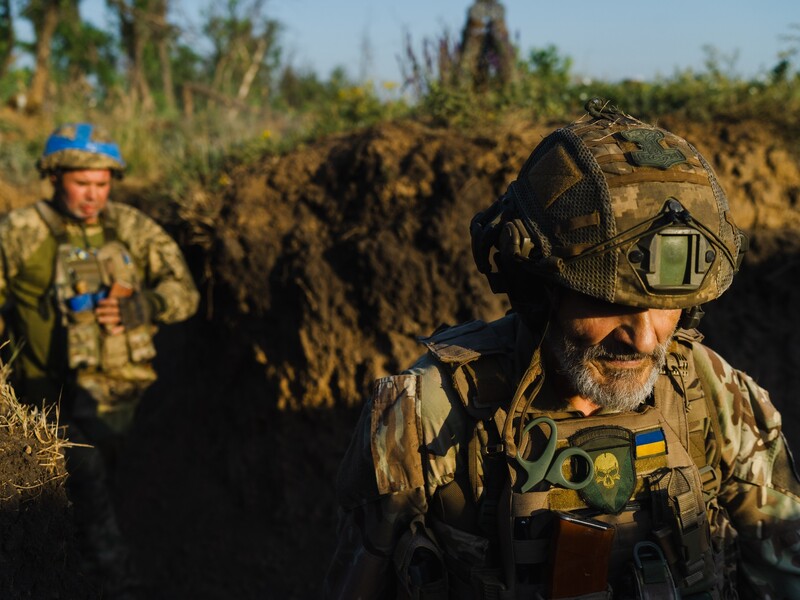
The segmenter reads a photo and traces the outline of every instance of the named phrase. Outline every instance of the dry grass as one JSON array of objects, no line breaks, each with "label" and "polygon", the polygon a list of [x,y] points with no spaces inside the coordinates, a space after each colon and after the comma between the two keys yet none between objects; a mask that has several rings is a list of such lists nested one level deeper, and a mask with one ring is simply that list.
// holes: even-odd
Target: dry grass
[{"label": "dry grass", "polygon": [[10,366],[0,362],[0,428],[17,437],[30,442],[25,448],[26,453],[35,455],[40,466],[44,469],[47,479],[36,484],[41,485],[53,479],[67,476],[64,466],[64,448],[75,445],[65,439],[60,431],[58,409],[30,407],[21,403],[8,380]]}]

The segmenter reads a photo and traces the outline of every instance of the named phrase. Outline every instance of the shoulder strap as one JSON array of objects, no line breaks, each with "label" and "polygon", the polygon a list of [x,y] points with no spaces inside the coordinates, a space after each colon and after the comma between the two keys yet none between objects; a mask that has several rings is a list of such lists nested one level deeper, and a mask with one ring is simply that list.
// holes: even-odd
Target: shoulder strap
[{"label": "shoulder strap", "polygon": [[[704,500],[707,502],[717,494],[720,482],[719,464],[721,460],[722,437],[711,395],[707,389],[707,384],[698,374],[694,363],[693,344],[701,342],[703,336],[695,331],[678,330],[676,337],[678,351],[670,353],[666,371],[675,389],[682,396],[683,408],[676,403],[671,407],[673,411],[682,409],[686,415],[685,420],[687,431],[681,438],[688,442],[687,450],[698,469],[702,480]],[[671,423],[673,415],[664,414]]]},{"label": "shoulder strap", "polygon": [[[36,210],[51,232],[56,241],[57,248],[55,253],[51,277],[46,293],[39,298],[37,309],[42,319],[49,319],[51,312],[51,304],[62,300],[58,296],[55,283],[59,280],[59,261],[58,257],[63,245],[68,244],[68,237],[62,217],[53,207],[50,201],[40,200],[34,206]],[[65,311],[61,311],[62,325],[66,325]]]},{"label": "shoulder strap", "polygon": [[[40,200],[35,205],[36,210],[45,222],[59,245],[68,243],[68,237],[62,216],[53,207],[50,201]],[[117,239],[116,231],[117,227],[117,210],[114,203],[109,201],[103,213],[102,223],[104,239],[105,242],[113,241]]]},{"label": "shoulder strap", "polygon": [[496,513],[499,494],[504,489],[503,480],[507,473],[501,433],[505,416],[502,404],[509,401],[514,392],[512,365],[509,355],[513,353],[515,320],[511,316],[496,322],[488,324],[482,321],[472,321],[459,326],[439,330],[432,336],[420,340],[428,349],[435,359],[445,366],[451,374],[453,387],[467,412],[474,421],[472,437],[469,441],[467,466],[472,498],[479,505],[478,525],[488,537],[496,536]]},{"label": "shoulder strap", "polygon": [[59,213],[54,209],[49,201],[41,200],[35,204],[36,210],[47,225],[56,240],[58,245],[64,244],[68,242],[68,238],[64,224],[63,219]]},{"label": "shoulder strap", "polygon": [[115,203],[109,200],[102,214],[102,224],[105,243],[117,240],[117,229],[118,223],[117,219],[118,213]]},{"label": "shoulder strap", "polygon": [[480,321],[473,321],[437,332],[431,337],[420,339],[436,360],[446,366],[452,375],[453,386],[469,414],[479,420],[490,419],[501,402],[509,399],[513,391],[512,361],[507,358],[513,351],[514,341],[509,318],[490,324]]}]

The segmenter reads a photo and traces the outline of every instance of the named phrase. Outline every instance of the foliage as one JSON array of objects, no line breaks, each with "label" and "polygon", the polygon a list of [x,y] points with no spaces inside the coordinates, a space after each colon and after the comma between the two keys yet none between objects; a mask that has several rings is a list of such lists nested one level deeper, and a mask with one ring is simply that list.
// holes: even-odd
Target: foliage
[{"label": "foliage", "polygon": [[767,117],[787,130],[800,130],[800,74],[795,62],[800,44],[800,36],[786,36],[791,46],[779,55],[777,64],[770,71],[752,79],[740,78],[735,71],[736,55],[725,56],[712,47],[705,48],[706,58],[702,70],[685,69],[677,71],[670,77],[646,81],[592,81],[572,74],[572,60],[552,46],[531,49],[526,58],[518,58],[514,80],[483,89],[476,89],[451,76],[458,68],[459,50],[446,31],[438,40],[424,40],[418,52],[407,37],[404,59],[405,84],[418,98],[416,114],[440,124],[473,128],[521,113],[534,121],[569,119],[580,113],[586,100],[594,95],[607,98],[628,112],[644,119],[655,120],[666,114],[677,114],[696,119]]},{"label": "foliage", "polygon": [[[701,119],[766,117],[790,134],[800,133],[800,74],[798,70],[799,26],[786,38],[787,46],[771,69],[749,80],[735,73],[736,56],[725,56],[710,47],[700,70],[686,69],[649,81],[591,81],[573,74],[572,60],[553,46],[530,49],[525,53],[514,47],[514,75],[506,80],[465,78],[459,38],[446,31],[437,39],[424,39],[418,48],[407,34],[401,64],[404,80],[399,84],[356,79],[341,67],[326,76],[294,66],[282,50],[281,25],[266,12],[266,0],[226,0],[205,11],[201,28],[193,33],[166,19],[167,0],[106,0],[117,16],[117,31],[101,30],[84,21],[79,12],[80,0],[18,0],[24,17],[38,23],[48,3],[57,2],[62,9],[52,42],[50,98],[34,127],[0,123],[0,182],[16,186],[36,177],[33,165],[49,131],[59,122],[92,120],[104,126],[121,145],[132,180],[160,181],[161,192],[179,200],[192,186],[224,187],[233,164],[257,160],[267,154],[280,153],[316,137],[408,116],[441,125],[474,129],[519,116],[532,121],[566,121],[581,113],[588,97],[604,96],[628,112],[650,121],[670,113]],[[7,71],[0,70],[0,101],[5,104],[29,87],[34,70],[14,58],[35,52],[35,45],[18,42]],[[144,36],[139,59],[144,88],[152,93],[151,106],[135,90],[130,74],[134,35]],[[0,26],[7,6],[0,0]]]},{"label": "foliage", "polygon": [[15,34],[13,26],[13,17],[11,9],[11,0],[0,0],[0,76],[5,74],[11,63],[15,38]]},{"label": "foliage", "polygon": [[75,88],[77,84],[83,87],[86,94],[92,97],[92,86],[90,81],[95,81],[98,90],[107,90],[120,83],[118,73],[115,67],[116,61],[113,36],[89,23],[79,20],[76,10],[72,19],[62,19],[57,29],[53,41],[53,70],[58,84],[68,88]]}]

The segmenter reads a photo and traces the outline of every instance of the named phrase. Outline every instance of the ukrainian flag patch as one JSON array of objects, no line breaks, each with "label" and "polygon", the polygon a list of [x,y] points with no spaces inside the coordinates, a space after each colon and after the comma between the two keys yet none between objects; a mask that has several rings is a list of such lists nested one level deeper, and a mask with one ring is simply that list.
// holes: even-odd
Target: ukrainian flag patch
[{"label": "ukrainian flag patch", "polygon": [[662,428],[658,428],[653,430],[637,433],[635,437],[636,459],[663,455],[667,453],[665,436]]}]

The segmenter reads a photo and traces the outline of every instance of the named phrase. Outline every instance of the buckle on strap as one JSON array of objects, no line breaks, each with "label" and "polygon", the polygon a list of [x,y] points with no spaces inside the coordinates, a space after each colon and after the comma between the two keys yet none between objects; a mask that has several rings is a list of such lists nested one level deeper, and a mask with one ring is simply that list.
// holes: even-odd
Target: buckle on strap
[{"label": "buckle on strap", "polygon": [[720,475],[717,469],[711,465],[707,465],[699,469],[699,473],[702,485],[703,499],[705,503],[709,502],[712,498],[716,497],[719,491],[721,484]]},{"label": "buckle on strap", "polygon": [[490,456],[505,455],[505,444],[502,442],[495,444],[488,444],[481,448],[481,453],[485,456]]}]

